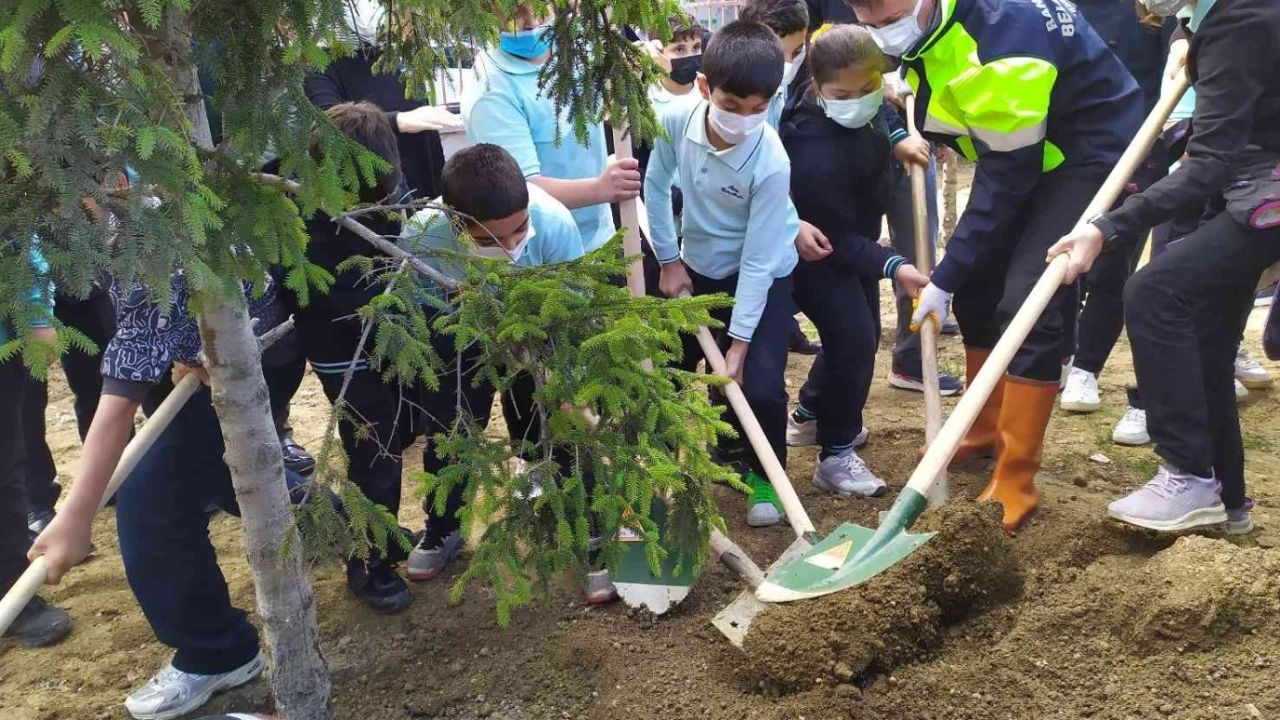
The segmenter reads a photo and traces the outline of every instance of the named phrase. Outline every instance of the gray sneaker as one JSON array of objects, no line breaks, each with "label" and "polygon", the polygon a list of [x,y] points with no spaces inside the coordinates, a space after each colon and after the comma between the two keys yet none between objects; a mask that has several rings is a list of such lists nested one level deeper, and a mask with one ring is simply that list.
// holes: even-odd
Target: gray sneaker
[{"label": "gray sneaker", "polygon": [[259,653],[254,659],[239,668],[226,673],[214,675],[202,675],[183,672],[169,665],[156,674],[146,685],[126,697],[125,705],[131,715],[139,720],[170,720],[190,713],[207,703],[215,693],[246,684],[260,675],[265,668],[265,658]]},{"label": "gray sneaker", "polygon": [[845,497],[878,497],[884,495],[887,490],[886,482],[875,476],[854,451],[849,452],[829,457],[819,463],[813,478],[814,485],[828,492],[833,492]]},{"label": "gray sneaker", "polygon": [[1228,522],[1228,515],[1220,497],[1220,484],[1213,478],[1202,478],[1162,465],[1155,475],[1145,486],[1125,497],[1111,503],[1107,512],[1111,518],[1147,529],[1169,532],[1185,531],[1204,526],[1222,524]]},{"label": "gray sneaker", "polygon": [[601,604],[609,602],[617,598],[616,589],[607,570],[601,570],[588,573],[584,588],[586,602],[590,604]]},{"label": "gray sneaker", "polygon": [[455,531],[444,538],[438,546],[429,548],[424,545],[426,541],[425,536],[411,552],[408,558],[406,572],[409,579],[416,582],[427,581],[439,575],[451,560],[459,554],[464,544],[460,532]]},{"label": "gray sneaker", "polygon": [[1223,532],[1228,535],[1244,535],[1252,533],[1255,528],[1252,518],[1251,511],[1255,505],[1255,501],[1251,498],[1246,497],[1244,505],[1237,509],[1227,511],[1227,520],[1223,527]]},{"label": "gray sneaker", "polygon": [[5,637],[15,637],[29,647],[43,647],[58,643],[72,631],[72,622],[67,612],[59,608],[50,605],[37,595],[21,610],[4,634]]}]

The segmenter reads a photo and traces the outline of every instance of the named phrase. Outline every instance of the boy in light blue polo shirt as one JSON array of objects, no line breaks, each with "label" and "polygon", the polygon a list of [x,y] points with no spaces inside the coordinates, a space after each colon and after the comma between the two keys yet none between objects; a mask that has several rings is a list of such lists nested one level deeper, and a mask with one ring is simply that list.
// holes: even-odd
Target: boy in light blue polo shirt
[{"label": "boy in light blue polo shirt", "polygon": [[588,252],[600,248],[615,232],[609,204],[639,196],[641,180],[635,159],[608,161],[602,123],[592,125],[586,145],[578,142],[567,110],[557,114],[553,100],[540,92],[538,75],[553,51],[549,36],[549,19],[536,17],[527,5],[519,5],[508,22],[512,29],[501,33],[498,46],[481,51],[475,62],[476,81],[465,86],[460,107],[470,141],[495,144],[512,153],[526,178],[571,209]]},{"label": "boy in light blue polo shirt", "polygon": [[[790,197],[790,163],[776,132],[766,124],[766,112],[783,74],[782,49],[774,32],[759,23],[737,20],[715,34],[703,52],[703,72],[696,81],[705,102],[683,106],[661,116],[669,140],[657,140],[649,162],[645,186],[652,244],[662,268],[659,286],[664,295],[728,293],[737,299],[732,312],[722,312],[730,345],[726,357],[729,374],[739,382],[779,461],[786,465],[787,400],[784,377],[792,315],[791,273],[799,258],[794,243],[800,223]],[[783,520],[781,509],[756,457],[746,483],[754,490],[747,522],[754,526],[772,525]],[[683,247],[677,245],[669,198],[676,179],[684,194]],[[683,367],[691,370],[698,360],[697,343],[686,337]]]}]

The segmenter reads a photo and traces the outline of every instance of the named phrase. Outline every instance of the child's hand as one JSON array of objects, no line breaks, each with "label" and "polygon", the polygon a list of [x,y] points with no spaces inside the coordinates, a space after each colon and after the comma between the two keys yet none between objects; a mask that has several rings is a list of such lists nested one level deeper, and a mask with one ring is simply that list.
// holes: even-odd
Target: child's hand
[{"label": "child's hand", "polygon": [[678,298],[685,294],[692,294],[692,282],[684,263],[679,259],[661,266],[659,289],[662,294],[669,298]]},{"label": "child's hand", "polygon": [[799,231],[795,243],[798,252],[801,258],[808,262],[814,262],[822,260],[831,254],[833,250],[829,240],[818,228],[805,221],[800,221]]},{"label": "child's hand", "polygon": [[918,297],[920,293],[929,283],[929,277],[910,264],[902,264],[895,274],[895,279],[912,298]]},{"label": "child's hand", "polygon": [[740,386],[743,382],[743,372],[749,348],[749,343],[738,339],[734,339],[725,357],[726,369],[726,375]]},{"label": "child's hand", "polygon": [[450,112],[445,108],[429,105],[424,105],[412,110],[397,112],[396,117],[396,128],[399,133],[418,133],[426,131],[437,131],[451,129],[461,129],[463,124],[461,117]]},{"label": "child's hand", "polygon": [[600,192],[600,203],[610,203],[633,199],[639,195],[641,187],[641,178],[638,161],[633,158],[614,159],[609,162],[604,171],[597,180]]},{"label": "child's hand", "polygon": [[909,170],[909,164],[914,164],[924,167],[928,167],[931,150],[928,142],[918,135],[913,134],[894,145],[893,150],[894,156],[903,167]]},{"label": "child's hand", "polygon": [[68,570],[82,562],[92,550],[91,535],[91,518],[82,518],[64,509],[58,513],[45,530],[38,536],[27,555],[30,561],[43,556],[47,564],[47,584],[57,584]]},{"label": "child's hand", "polygon": [[189,366],[182,363],[175,363],[172,370],[171,377],[172,381],[175,386],[179,384],[186,375],[194,373],[203,385],[210,386],[211,382],[207,369],[201,366]]}]

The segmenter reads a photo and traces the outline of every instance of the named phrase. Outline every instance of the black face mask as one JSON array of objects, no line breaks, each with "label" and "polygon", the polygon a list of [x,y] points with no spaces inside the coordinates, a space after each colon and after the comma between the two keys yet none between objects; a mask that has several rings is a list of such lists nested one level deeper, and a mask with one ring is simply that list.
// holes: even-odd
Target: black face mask
[{"label": "black face mask", "polygon": [[671,59],[671,67],[670,77],[673,82],[682,85],[688,85],[693,83],[702,66],[702,54],[679,58]]}]

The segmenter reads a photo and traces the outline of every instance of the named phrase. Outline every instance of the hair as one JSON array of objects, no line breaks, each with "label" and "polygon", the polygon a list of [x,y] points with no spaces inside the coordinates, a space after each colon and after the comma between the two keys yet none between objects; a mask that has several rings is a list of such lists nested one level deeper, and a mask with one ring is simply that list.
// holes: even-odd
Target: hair
[{"label": "hair", "polygon": [[717,89],[741,97],[758,96],[768,98],[773,96],[782,81],[784,60],[781,44],[776,34],[766,26],[758,22],[738,20],[726,25],[712,36],[704,49],[702,69],[711,90]]},{"label": "hair", "polygon": [[800,31],[807,33],[809,25],[809,11],[805,0],[747,0],[739,14],[740,19],[758,22],[772,29],[780,38]]},{"label": "hair", "polygon": [[[693,40],[702,40],[708,33],[692,15],[684,12],[679,12],[671,15],[668,20],[668,29],[671,34],[671,42],[677,42]],[[660,38],[664,33],[663,29],[651,31],[650,38]]]},{"label": "hair", "polygon": [[402,169],[397,137],[383,110],[372,102],[345,102],[330,107],[325,113],[329,120],[350,139],[381,158],[391,166],[390,170],[379,174],[376,186],[360,188],[360,201],[367,203],[377,202],[394,194],[402,180]]},{"label": "hair", "polygon": [[517,162],[509,152],[497,145],[481,143],[463,149],[452,155],[442,168],[442,200],[453,209],[468,216],[479,223],[505,218],[529,207],[529,194],[525,178]]},{"label": "hair", "polygon": [[893,64],[883,53],[869,32],[863,26],[848,24],[835,25],[825,25],[814,33],[806,56],[806,63],[815,86],[831,81],[838,72],[849,67],[867,67],[884,72],[893,69]]}]

